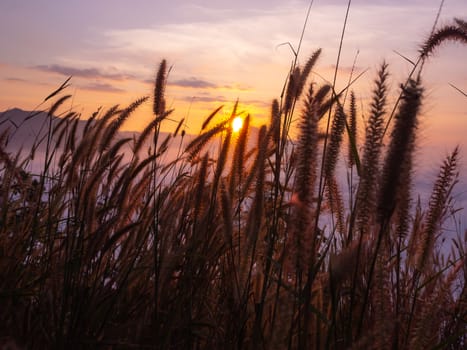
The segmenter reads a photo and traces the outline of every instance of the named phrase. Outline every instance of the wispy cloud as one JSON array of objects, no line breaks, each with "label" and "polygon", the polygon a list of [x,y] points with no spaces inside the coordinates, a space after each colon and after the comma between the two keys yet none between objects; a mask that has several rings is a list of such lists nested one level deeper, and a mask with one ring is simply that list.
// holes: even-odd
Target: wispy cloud
[{"label": "wispy cloud", "polygon": [[252,105],[261,108],[267,109],[271,107],[272,100],[270,103],[269,101],[250,99],[252,100],[246,100],[241,102],[245,105]]},{"label": "wispy cloud", "polygon": [[205,80],[199,79],[195,77],[193,77],[186,79],[182,79],[174,81],[169,81],[169,85],[188,88],[200,88],[204,89],[209,88],[215,89],[220,87],[219,86],[211,82]]},{"label": "wispy cloud", "polygon": [[[190,96],[184,96],[180,99],[184,101],[195,102],[193,103],[200,102],[211,103],[215,102],[220,103],[230,103],[234,104],[236,99],[221,95],[214,96],[207,94],[199,94],[201,95]],[[270,107],[270,102],[261,100],[253,99],[241,99],[239,104],[244,107],[253,106],[266,109]]]},{"label": "wispy cloud", "polygon": [[[251,76],[252,71],[257,70],[263,71],[254,64],[261,63],[262,67],[269,66],[273,62],[277,62],[278,55],[274,55],[274,48],[282,39],[277,38],[277,33],[272,33],[267,29],[279,25],[273,16],[262,16],[252,18],[235,18],[205,22],[191,22],[170,24],[144,28],[120,29],[109,30],[105,32],[105,41],[121,52],[118,57],[126,57],[131,54],[139,53],[139,57],[149,57],[152,61],[156,57],[166,57],[174,66],[174,71],[183,76],[189,76],[195,71],[204,77],[179,82],[184,86],[199,85],[201,80],[222,87],[232,81],[238,81],[240,76],[245,73]],[[222,78],[223,82],[219,81],[219,70],[223,71]],[[281,27],[285,29],[286,25],[281,22]],[[289,23],[287,30],[292,26]],[[207,87],[212,87],[209,83]],[[255,35],[251,35],[252,31]]]},{"label": "wispy cloud", "polygon": [[105,83],[95,82],[96,83],[87,84],[80,87],[84,89],[89,90],[105,92],[122,93],[127,92],[124,90],[116,87],[110,84]]},{"label": "wispy cloud", "polygon": [[[168,84],[172,86],[180,87],[184,88],[205,89],[215,89],[232,90],[247,91],[251,91],[252,87],[247,86],[238,84],[227,84],[221,85],[207,80],[201,79],[195,77],[191,77],[187,79],[180,79],[172,81],[169,80]],[[153,83],[151,80],[147,82]]]},{"label": "wispy cloud", "polygon": [[[357,74],[360,72],[361,72],[366,69],[365,67],[356,65],[357,66],[345,65],[340,65],[339,68],[339,72],[344,73],[350,74],[351,73]],[[328,65],[321,68],[324,70],[327,70],[334,71],[336,67],[336,65],[334,64],[330,64],[332,65]]]},{"label": "wispy cloud", "polygon": [[28,80],[20,78],[8,77],[4,79],[5,81],[16,82],[27,83],[28,81]]},{"label": "wispy cloud", "polygon": [[37,79],[28,79],[13,77],[6,77],[1,80],[3,80],[12,83],[28,84],[32,84],[40,86],[50,86],[50,84],[46,82],[42,81],[38,81]]},{"label": "wispy cloud", "polygon": [[183,97],[182,100],[193,102],[231,102],[224,96],[191,96],[193,97],[185,96],[187,97]]},{"label": "wispy cloud", "polygon": [[233,90],[246,91],[250,91],[254,90],[252,87],[239,84],[235,84],[231,85],[223,85],[222,88],[224,89]]},{"label": "wispy cloud", "polygon": [[111,73],[103,72],[96,68],[77,68],[55,64],[52,65],[40,65],[33,67],[37,70],[47,72],[55,73],[63,75],[70,76],[86,78],[100,78],[114,80],[123,80],[135,78],[131,75],[118,73]]}]

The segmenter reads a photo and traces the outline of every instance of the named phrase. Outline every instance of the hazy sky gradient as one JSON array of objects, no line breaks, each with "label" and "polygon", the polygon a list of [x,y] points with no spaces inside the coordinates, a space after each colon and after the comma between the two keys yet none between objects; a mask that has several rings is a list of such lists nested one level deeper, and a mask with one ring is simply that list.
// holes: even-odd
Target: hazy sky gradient
[{"label": "hazy sky gradient", "polygon": [[[238,98],[253,115],[257,125],[267,121],[270,101],[279,96],[293,56],[289,47],[279,45],[288,41],[296,48],[309,1],[247,1],[203,0],[187,1],[178,0],[166,1],[142,0],[137,1],[43,0],[3,0],[0,4],[0,97],[0,111],[16,106],[31,110],[68,76],[73,75],[71,91],[74,95],[73,106],[86,117],[99,106],[109,107],[115,103],[126,104],[138,97],[151,93],[153,75],[161,59],[165,57],[173,68],[170,74],[167,98],[169,105],[176,108],[177,119],[188,116],[190,132],[197,133],[203,117],[220,104],[230,105]],[[389,62],[394,92],[410,70],[410,64],[396,54],[394,50],[413,60],[417,58],[417,50],[422,40],[427,37],[435,18],[440,1],[353,1],[343,47],[338,86],[345,86],[357,51],[356,73],[370,69],[354,87],[363,104],[370,93],[375,71],[383,59]],[[466,48],[450,43],[442,47],[426,66],[425,77],[428,98],[425,104],[427,133],[436,135],[438,144],[445,138],[457,143],[462,142],[467,123],[467,99],[451,87],[450,83],[467,92]],[[300,54],[300,61],[304,61],[317,48],[324,49],[313,80],[331,80],[346,8],[346,1],[315,0],[313,5]],[[466,18],[467,6],[464,0],[446,0],[439,23],[446,23],[455,16]],[[151,118],[149,105],[140,110],[138,116],[124,126],[128,129],[140,129]]]},{"label": "hazy sky gradient", "polygon": [[[28,109],[33,108],[68,76],[73,75],[71,91],[74,95],[73,106],[85,116],[100,106],[108,107],[116,103],[125,104],[142,95],[150,94],[153,76],[161,59],[165,57],[172,66],[167,93],[168,104],[176,108],[178,119],[189,114],[190,132],[198,132],[202,118],[213,108],[222,103],[230,104],[238,98],[256,119],[257,125],[265,121],[270,101],[279,96],[293,56],[289,47],[279,45],[288,41],[296,48],[309,1],[249,0],[140,1],[42,0],[3,0],[0,4],[0,97],[0,111],[17,106]],[[357,51],[356,73],[370,69],[354,87],[361,101],[369,96],[376,69],[383,59],[390,63],[394,92],[410,70],[411,65],[396,54],[394,50],[413,60],[417,57],[418,47],[431,30],[440,1],[355,1],[352,5],[344,41],[338,86],[345,86]],[[467,92],[466,48],[455,44],[444,45],[426,66],[424,78],[428,97],[425,107],[428,134],[433,127],[454,142],[461,142],[467,123],[467,99],[451,87],[450,83]],[[300,61],[304,61],[317,48],[323,48],[314,81],[331,80],[346,8],[346,1],[315,0],[313,5],[300,54]],[[466,0],[446,0],[439,23],[444,25],[455,16],[463,18],[467,16]],[[151,117],[148,105],[126,128],[138,129]]]},{"label": "hazy sky gradient", "polygon": [[[2,52],[0,59],[0,73],[2,98],[0,110],[17,105],[30,109],[67,76],[73,75],[74,103],[87,114],[98,105],[108,105],[119,102],[124,103],[150,91],[150,82],[159,61],[165,57],[173,67],[167,97],[177,109],[187,109],[186,101],[193,101],[193,110],[212,108],[202,102],[218,102],[233,101],[238,98],[257,112],[258,117],[265,116],[264,108],[273,98],[278,96],[292,59],[292,53],[288,46],[278,46],[287,41],[296,47],[309,1],[223,1],[208,0],[186,1],[179,0],[165,1],[143,0],[136,1],[44,0],[25,1],[3,0],[0,4],[0,45]],[[358,50],[357,72],[367,68],[371,69],[359,83],[371,83],[377,65],[384,59],[390,62],[395,82],[401,81],[410,69],[410,65],[397,55],[393,50],[415,60],[418,46],[430,31],[440,1],[353,1],[343,48],[341,86],[346,82],[355,55]],[[347,1],[317,1],[313,5],[300,56],[302,62],[318,47],[324,48],[318,71],[326,79],[331,80]],[[463,60],[465,49],[453,45],[442,49],[434,61],[438,61],[436,70],[427,65],[427,79],[443,98],[459,98],[459,93],[447,87],[449,82],[467,91],[467,77]],[[447,0],[439,23],[445,23],[454,16],[461,17],[466,14],[465,0]],[[367,88],[359,94],[363,98],[370,92]],[[199,117],[194,116],[193,124],[199,123]],[[136,123],[127,128],[141,126]]]},{"label": "hazy sky gradient", "polygon": [[[155,67],[162,57],[174,65],[172,79],[188,79],[218,86],[254,90],[269,100],[277,95],[292,57],[288,47],[276,47],[281,43],[289,41],[296,47],[308,5],[308,1],[223,1],[183,1],[179,0],[165,1],[142,0],[138,1],[41,0],[27,1],[3,0],[0,5],[0,44],[2,48],[0,59],[1,79],[23,79],[31,83],[59,83],[59,77],[47,74],[49,78],[45,79],[41,72],[68,75],[89,80],[74,79],[76,88],[87,89],[91,86],[100,86],[103,91],[115,92],[127,89],[129,93],[135,89],[131,82],[143,82],[152,77]],[[357,66],[363,68],[374,68],[383,58],[400,66],[393,69],[396,76],[402,77],[408,69],[406,64],[393,50],[415,59],[418,44],[429,32],[440,1],[353,1],[344,46],[342,66],[351,66],[356,51],[360,50]],[[314,2],[301,53],[302,60],[319,46],[324,49],[320,68],[327,69],[334,63],[345,12],[346,1],[318,1]],[[452,72],[463,65],[461,59],[466,49],[446,48],[437,60],[450,61],[443,69]],[[467,6],[463,0],[447,0],[439,23],[444,23],[452,17],[465,15]],[[465,86],[466,76],[449,75],[457,86]],[[119,86],[110,87],[113,82]]]},{"label": "hazy sky gradient", "polygon": [[[270,102],[279,96],[293,56],[289,47],[279,45],[289,41],[296,49],[309,2],[297,0],[203,0],[137,0],[133,1],[115,0],[1,0],[0,5],[0,111],[14,107],[32,109],[69,76],[74,75],[69,91],[74,95],[73,108],[87,116],[99,106],[109,107],[117,103],[125,105],[137,98],[151,93],[153,76],[161,59],[165,57],[172,66],[167,93],[167,103],[176,109],[175,120],[188,117],[187,132],[197,133],[204,117],[221,104],[226,104],[226,111],[238,97],[242,107],[250,112],[256,126],[267,121]],[[370,69],[353,87],[362,105],[366,105],[378,65],[385,59],[389,63],[394,94],[412,67],[394,50],[415,61],[420,43],[428,36],[436,16],[440,1],[426,0],[412,0],[362,1],[354,0],[351,7],[340,66],[338,87],[345,86],[357,51],[356,73]],[[449,43],[441,47],[425,67],[424,79],[426,94],[419,136],[419,169],[430,174],[426,181],[430,184],[442,159],[457,144],[461,144],[465,171],[467,155],[467,98],[448,84],[452,84],[467,92],[467,47]],[[347,2],[336,0],[316,0],[313,5],[299,58],[302,63],[317,47],[324,50],[313,77],[316,82],[332,79]],[[446,24],[454,17],[467,19],[467,2],[463,0],[446,0],[438,25]],[[152,117],[149,103],[124,127],[131,130],[139,129]],[[463,188],[467,189],[466,171],[460,178]],[[164,126],[168,131],[176,127],[175,123]],[[359,113],[365,117],[365,109]]]}]

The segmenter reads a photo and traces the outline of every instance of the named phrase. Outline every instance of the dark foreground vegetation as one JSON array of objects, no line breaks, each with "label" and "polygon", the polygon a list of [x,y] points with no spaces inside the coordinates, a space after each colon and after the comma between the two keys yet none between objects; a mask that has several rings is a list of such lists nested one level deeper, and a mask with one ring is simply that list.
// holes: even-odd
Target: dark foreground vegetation
[{"label": "dark foreground vegetation", "polygon": [[[335,91],[332,84],[317,85],[307,79],[320,55],[318,49],[303,66],[292,65],[283,98],[272,102],[270,123],[255,132],[249,127],[250,117],[246,115],[241,132],[233,134],[230,121],[239,113],[237,103],[230,118],[215,125],[212,120],[218,110],[206,119],[200,135],[187,143],[177,160],[162,161],[172,138],[160,137],[160,126],[174,111],[165,109],[164,92],[167,75],[166,61],[161,62],[155,81],[153,102],[154,119],[136,138],[117,138],[119,127],[148,98],[143,98],[123,109],[118,106],[91,116],[82,132],[77,132],[78,115],[72,111],[64,115],[59,123],[51,121],[68,98],[60,88],[49,100],[56,99],[48,113],[51,120],[46,138],[37,141],[46,149],[41,172],[33,173],[28,169],[37,147],[16,154],[5,151],[11,134],[4,132],[0,137],[0,339],[24,349],[394,349],[460,349],[466,346],[467,274],[467,248],[464,233],[441,247],[442,223],[449,213],[451,193],[457,178],[458,148],[443,161],[427,207],[421,205],[411,193],[418,118],[424,95],[421,74],[423,63],[442,42],[450,40],[467,43],[466,21],[458,20],[434,32],[424,44],[412,74],[403,84],[396,104],[388,106],[388,67],[383,62],[375,79],[364,135],[358,137],[356,96],[348,90]],[[345,159],[349,188],[336,176],[337,158]],[[292,127],[299,133],[293,140],[288,136]],[[299,100],[304,107],[293,114]],[[123,148],[132,149],[130,155],[123,155]],[[182,121],[174,134],[182,134]]]}]

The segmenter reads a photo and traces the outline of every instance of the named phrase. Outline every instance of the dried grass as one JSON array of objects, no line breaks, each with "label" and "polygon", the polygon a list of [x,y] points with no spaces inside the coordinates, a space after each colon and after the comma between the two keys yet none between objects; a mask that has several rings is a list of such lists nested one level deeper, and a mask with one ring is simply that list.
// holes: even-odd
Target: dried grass
[{"label": "dried grass", "polygon": [[[238,101],[230,118],[209,128],[209,124],[220,108],[207,117],[200,134],[187,144],[177,160],[166,164],[163,159],[184,121],[179,122],[173,135],[158,143],[160,126],[171,112],[165,109],[164,96],[167,77],[166,60],[161,63],[155,82],[154,118],[137,138],[118,138],[118,129],[147,98],[139,99],[121,111],[117,105],[102,114],[93,114],[80,135],[76,113],[68,112],[60,122],[49,127],[47,134],[47,155],[40,174],[29,173],[30,154],[11,154],[7,151],[8,133],[0,134],[0,337],[2,343],[30,349],[95,348],[121,349],[144,348],[205,349],[232,348],[302,348],[306,345],[319,349],[364,348],[434,348],[458,349],[467,345],[465,320],[467,261],[465,239],[454,239],[450,255],[436,245],[456,180],[458,148],[447,158],[434,185],[432,197],[426,208],[420,202],[412,210],[410,177],[422,94],[421,79],[412,80],[403,88],[391,135],[384,137],[388,91],[386,63],[382,65],[377,76],[365,140],[357,146],[355,95],[351,95],[348,123],[339,93],[328,99],[335,87],[306,81],[321,51],[317,50],[304,67],[292,66],[285,101],[273,100],[270,125],[255,131],[248,115],[240,135],[234,137],[229,123],[237,113]],[[358,190],[349,187],[350,205],[345,207],[336,171],[345,133],[356,146],[350,148],[345,166],[351,173],[363,159],[356,176]],[[299,137],[291,143],[289,131],[294,121],[294,107],[304,88],[307,92],[298,126]],[[320,119],[334,109],[334,117],[323,143]],[[421,54],[428,55],[444,38],[437,31]],[[48,114],[51,121],[68,97],[59,97],[62,87]],[[459,20],[452,25],[463,31],[466,23]],[[143,152],[152,133],[151,151]]]}]

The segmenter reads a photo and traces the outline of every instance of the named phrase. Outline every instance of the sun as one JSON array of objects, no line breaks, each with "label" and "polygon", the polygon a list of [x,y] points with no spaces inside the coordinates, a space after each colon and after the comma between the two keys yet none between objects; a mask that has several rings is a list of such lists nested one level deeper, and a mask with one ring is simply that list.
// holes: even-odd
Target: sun
[{"label": "sun", "polygon": [[243,118],[238,116],[234,118],[232,122],[232,128],[233,132],[239,132],[241,129],[243,125]]}]

